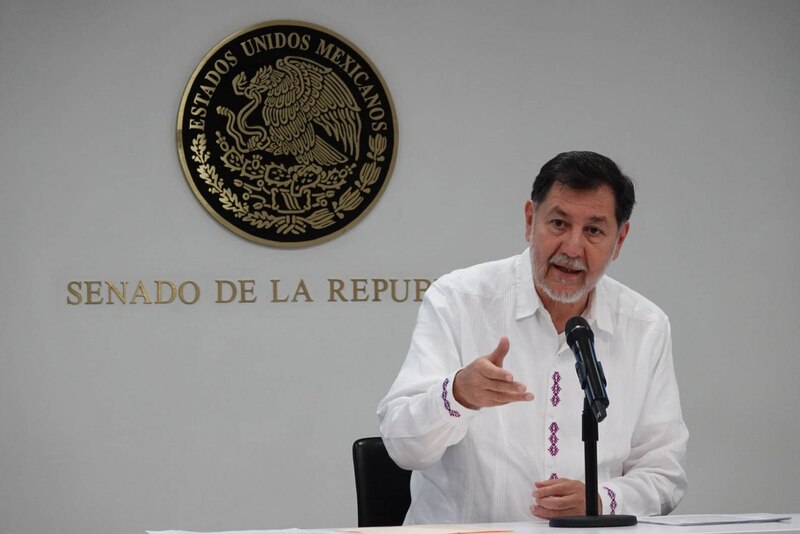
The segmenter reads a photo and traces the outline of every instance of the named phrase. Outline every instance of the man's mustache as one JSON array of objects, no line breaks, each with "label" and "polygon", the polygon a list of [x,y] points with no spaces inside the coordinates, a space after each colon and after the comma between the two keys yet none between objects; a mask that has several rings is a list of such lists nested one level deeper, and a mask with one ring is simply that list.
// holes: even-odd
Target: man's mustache
[{"label": "man's mustache", "polygon": [[578,270],[587,271],[587,266],[585,261],[579,258],[573,258],[566,255],[566,254],[561,253],[548,260],[550,265],[556,264],[574,270]]}]

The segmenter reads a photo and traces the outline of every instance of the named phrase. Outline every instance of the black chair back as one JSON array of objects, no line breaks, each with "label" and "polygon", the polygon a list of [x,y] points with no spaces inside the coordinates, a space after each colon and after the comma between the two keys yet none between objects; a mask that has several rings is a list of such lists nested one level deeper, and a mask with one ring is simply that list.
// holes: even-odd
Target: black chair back
[{"label": "black chair back", "polygon": [[358,527],[393,526],[402,525],[411,501],[409,485],[411,472],[397,466],[388,454],[381,438],[377,437],[357,439],[353,445],[353,457],[357,497]]}]

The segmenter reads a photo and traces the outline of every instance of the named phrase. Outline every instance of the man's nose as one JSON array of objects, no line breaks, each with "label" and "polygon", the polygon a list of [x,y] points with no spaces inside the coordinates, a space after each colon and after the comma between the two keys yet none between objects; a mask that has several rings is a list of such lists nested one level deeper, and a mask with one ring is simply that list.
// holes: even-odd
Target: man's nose
[{"label": "man's nose", "polygon": [[583,233],[580,229],[571,229],[570,231],[564,234],[561,248],[561,252],[572,258],[582,258],[584,253],[585,237]]}]

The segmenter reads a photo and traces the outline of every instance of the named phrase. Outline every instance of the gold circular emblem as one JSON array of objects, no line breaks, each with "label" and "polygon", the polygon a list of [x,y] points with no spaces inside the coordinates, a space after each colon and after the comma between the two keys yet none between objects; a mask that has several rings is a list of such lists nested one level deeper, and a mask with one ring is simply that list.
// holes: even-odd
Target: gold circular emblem
[{"label": "gold circular emblem", "polygon": [[389,181],[396,156],[397,140],[396,116],[390,94],[376,68],[357,47],[339,35],[317,25],[293,21],[271,21],[241,30],[218,43],[202,60],[186,85],[178,114],[177,136],[179,156],[184,173],[197,199],[215,219],[236,234],[259,243],[283,247],[299,247],[326,241],[350,228],[376,204]]}]

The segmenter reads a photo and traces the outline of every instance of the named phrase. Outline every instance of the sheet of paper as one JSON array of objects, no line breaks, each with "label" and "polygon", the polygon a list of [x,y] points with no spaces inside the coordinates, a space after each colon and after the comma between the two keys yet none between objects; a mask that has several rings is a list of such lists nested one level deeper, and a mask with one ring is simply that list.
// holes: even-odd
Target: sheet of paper
[{"label": "sheet of paper", "polygon": [[680,526],[715,525],[724,524],[747,523],[773,522],[790,519],[790,515],[784,515],[765,513],[757,514],[709,514],[643,517],[638,518],[639,523],[645,523]]}]

